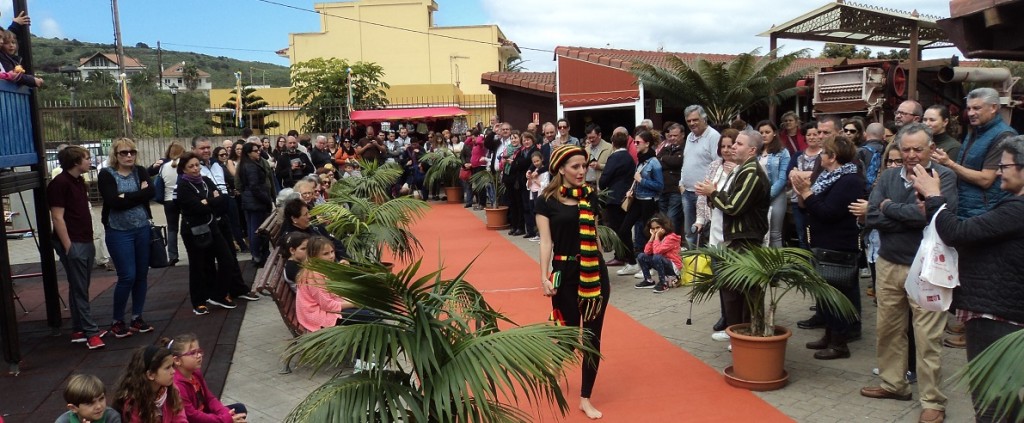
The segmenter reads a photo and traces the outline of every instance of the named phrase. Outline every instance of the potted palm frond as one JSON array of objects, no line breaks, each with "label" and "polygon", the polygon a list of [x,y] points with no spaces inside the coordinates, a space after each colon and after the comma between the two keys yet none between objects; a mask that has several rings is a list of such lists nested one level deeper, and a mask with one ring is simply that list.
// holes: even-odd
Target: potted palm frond
[{"label": "potted palm frond", "polygon": [[381,263],[383,250],[387,250],[402,262],[409,262],[423,248],[410,229],[413,222],[425,214],[429,207],[425,201],[408,196],[399,197],[382,201],[374,201],[369,198],[346,192],[336,192],[325,202],[314,207],[310,214],[323,223],[331,234],[345,244],[347,255],[354,261],[364,263]]},{"label": "potted palm frond", "polygon": [[508,206],[499,206],[499,201],[505,192],[505,186],[501,182],[501,173],[492,171],[489,169],[477,173],[471,176],[470,183],[473,190],[479,195],[487,197],[487,207],[485,207],[486,219],[486,227],[489,229],[503,229],[508,227]]},{"label": "potted palm frond", "polygon": [[463,198],[462,186],[459,182],[459,174],[463,167],[463,162],[460,156],[446,148],[440,148],[425,154],[420,161],[430,165],[425,175],[425,182],[427,186],[433,186],[438,183],[444,186],[448,204],[457,204],[462,202]]},{"label": "potted palm frond", "polygon": [[1020,364],[1024,359],[1024,330],[1017,331],[1001,337],[986,348],[957,373],[953,378],[967,384],[975,402],[976,409],[989,410],[992,415],[991,421],[1000,421],[1019,422],[1024,421],[1024,368]]},{"label": "potted palm frond", "polygon": [[[440,270],[418,277],[420,260],[395,275],[376,265],[343,265],[314,259],[306,266],[327,276],[326,290],[378,315],[383,319],[375,322],[331,327],[300,336],[285,352],[287,359],[294,358],[318,371],[336,371],[326,383],[307,395],[290,413],[285,422],[314,422],[337,421],[362,422],[527,422],[532,417],[522,409],[524,405],[554,405],[564,417],[569,408],[559,381],[565,377],[566,369],[581,362],[575,351],[592,351],[580,342],[579,328],[540,324],[519,326],[488,304],[481,293],[464,279],[468,266],[452,279],[442,279]],[[334,366],[353,359],[368,363],[360,372],[343,372]],[[513,327],[500,330],[499,325]]]},{"label": "potted palm frond", "polygon": [[819,305],[848,318],[855,318],[856,311],[848,299],[819,275],[812,264],[813,255],[810,251],[798,248],[754,247],[747,250],[730,249],[719,246],[684,251],[684,257],[705,255],[710,259],[712,273],[694,273],[691,298],[695,303],[710,300],[722,289],[730,289],[742,293],[751,316],[751,323],[730,326],[726,330],[731,338],[733,365],[724,370],[726,381],[734,386],[755,390],[772,390],[785,386],[789,377],[784,368],[786,342],[792,333],[786,328],[775,324],[775,313],[782,298],[788,293],[794,291],[814,298]]},{"label": "potted palm frond", "polygon": [[386,162],[382,164],[375,161],[369,161],[359,160],[361,177],[343,178],[332,185],[331,196],[351,195],[357,197],[366,198],[379,203],[384,201],[391,196],[391,190],[402,176],[404,172],[401,166],[393,162]]}]

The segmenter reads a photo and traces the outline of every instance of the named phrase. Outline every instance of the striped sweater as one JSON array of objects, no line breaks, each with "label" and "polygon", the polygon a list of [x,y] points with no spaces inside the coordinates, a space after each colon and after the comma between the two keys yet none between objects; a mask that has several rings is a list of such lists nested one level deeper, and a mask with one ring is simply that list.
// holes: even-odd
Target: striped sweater
[{"label": "striped sweater", "polygon": [[767,174],[754,157],[746,161],[740,168],[735,170],[731,176],[732,180],[725,191],[715,191],[708,196],[708,200],[712,206],[722,211],[723,215],[723,231],[724,239],[727,243],[736,240],[752,240],[760,244],[768,229],[768,211],[770,204],[769,190],[770,186]]}]

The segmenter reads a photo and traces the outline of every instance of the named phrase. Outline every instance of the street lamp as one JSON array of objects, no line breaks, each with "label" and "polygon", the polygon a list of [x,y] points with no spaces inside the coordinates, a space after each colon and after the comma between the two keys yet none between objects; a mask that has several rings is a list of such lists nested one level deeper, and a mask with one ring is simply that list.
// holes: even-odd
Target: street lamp
[{"label": "street lamp", "polygon": [[178,87],[175,83],[169,86],[173,101],[174,118],[175,138],[179,137],[178,120],[178,116],[177,103],[176,99],[178,92]]}]

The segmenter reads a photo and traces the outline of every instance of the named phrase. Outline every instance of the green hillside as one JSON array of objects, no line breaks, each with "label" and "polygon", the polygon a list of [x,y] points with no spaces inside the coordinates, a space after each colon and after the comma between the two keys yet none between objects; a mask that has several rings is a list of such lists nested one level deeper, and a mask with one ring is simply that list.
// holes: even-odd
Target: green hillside
[{"label": "green hillside", "polygon": [[[201,70],[211,74],[211,82],[214,88],[231,88],[235,85],[234,72],[239,71],[243,74],[243,84],[249,84],[251,67],[252,83],[260,85],[264,83],[274,87],[285,87],[290,85],[289,71],[288,67],[262,62],[239,60],[223,56],[213,56],[189,52],[173,51],[164,48],[162,58],[164,68],[168,68],[172,64],[184,61],[195,64]],[[115,47],[111,44],[91,43],[65,39],[32,37],[33,56],[37,74],[58,73],[60,66],[73,65],[78,66],[80,58],[92,55],[97,52],[115,52]],[[140,43],[134,46],[124,46],[125,54],[138,60],[152,73],[154,80],[159,70],[156,47]]]}]

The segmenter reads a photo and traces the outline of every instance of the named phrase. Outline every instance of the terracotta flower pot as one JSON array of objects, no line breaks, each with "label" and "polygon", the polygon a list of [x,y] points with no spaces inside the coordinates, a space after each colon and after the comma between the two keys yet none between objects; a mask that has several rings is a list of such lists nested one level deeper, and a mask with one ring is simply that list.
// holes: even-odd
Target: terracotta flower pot
[{"label": "terracotta flower pot", "polygon": [[444,187],[445,192],[447,197],[447,204],[459,204],[463,203],[464,199],[463,194],[463,190],[461,186],[456,186],[452,187]]},{"label": "terracotta flower pot", "polygon": [[509,227],[507,216],[508,212],[508,206],[500,206],[496,208],[485,208],[486,218],[486,225],[487,229],[499,230]]},{"label": "terracotta flower pot", "polygon": [[788,381],[788,374],[784,368],[787,340],[792,336],[792,332],[783,326],[775,326],[775,336],[767,337],[759,337],[740,334],[737,330],[749,328],[749,324],[741,324],[728,327],[726,331],[731,338],[733,365],[724,370],[726,382],[733,386],[758,391],[764,391],[778,389],[786,385]]}]

